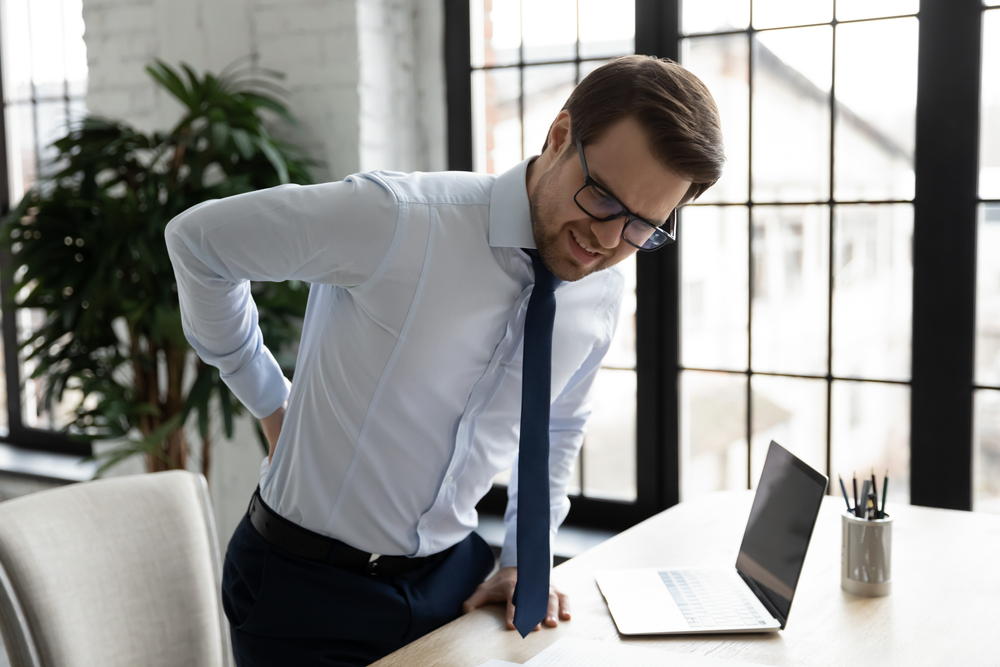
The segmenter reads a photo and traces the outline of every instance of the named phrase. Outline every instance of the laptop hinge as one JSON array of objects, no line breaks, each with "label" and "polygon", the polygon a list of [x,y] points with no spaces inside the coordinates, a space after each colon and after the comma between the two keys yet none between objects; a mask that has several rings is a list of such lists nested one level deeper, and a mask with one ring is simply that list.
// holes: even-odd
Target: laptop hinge
[{"label": "laptop hinge", "polygon": [[786,617],[780,613],[753,578],[738,570],[738,574],[744,581],[759,600],[773,617],[780,622],[780,628],[784,630],[786,623]]}]

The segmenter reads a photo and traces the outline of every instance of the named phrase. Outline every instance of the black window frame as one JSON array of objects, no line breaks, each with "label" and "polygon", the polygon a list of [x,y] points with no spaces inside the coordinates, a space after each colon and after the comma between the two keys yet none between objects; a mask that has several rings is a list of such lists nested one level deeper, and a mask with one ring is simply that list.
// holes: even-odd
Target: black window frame
[{"label": "black window frame", "polygon": [[[15,315],[16,309],[12,299],[12,276],[7,272],[0,270],[0,333],[3,343],[3,378],[6,390],[7,435],[0,434],[0,442],[31,450],[85,457],[92,455],[93,450],[90,442],[74,440],[65,432],[35,428],[25,425],[22,413],[22,392],[17,329]],[[3,54],[0,48],[0,217],[6,216],[11,210],[6,118],[9,105],[5,95],[3,75]],[[33,88],[30,101],[37,120],[37,106],[39,102],[62,101],[66,104],[68,120],[71,97],[69,93],[68,82],[64,81],[62,97],[40,99]],[[41,174],[39,129],[35,121],[36,166]],[[9,265],[9,258],[0,250],[0,268]]]},{"label": "black window frame", "polygon": [[[919,12],[913,251],[912,353],[910,430],[911,504],[971,511],[973,503],[973,399],[975,389],[997,389],[974,382],[977,206],[986,201],[978,196],[982,20],[986,8],[981,0],[921,0]],[[625,528],[680,501],[679,393],[680,363],[680,266],[677,243],[661,251],[638,256],[636,333],[638,388],[636,448],[638,497],[634,504],[575,496],[567,523],[615,530]],[[473,170],[473,155],[469,0],[445,0],[445,50],[447,89],[449,169]],[[635,53],[680,60],[680,0],[635,0]],[[479,505],[480,511],[502,515],[507,501],[504,488],[493,488]]]}]

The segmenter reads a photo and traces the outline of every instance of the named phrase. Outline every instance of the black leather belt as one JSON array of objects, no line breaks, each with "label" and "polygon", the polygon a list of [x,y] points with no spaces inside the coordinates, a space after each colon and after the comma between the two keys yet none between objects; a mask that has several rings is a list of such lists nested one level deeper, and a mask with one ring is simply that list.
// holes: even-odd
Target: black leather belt
[{"label": "black leather belt", "polygon": [[337,567],[359,573],[390,576],[415,570],[447,552],[419,558],[411,558],[403,556],[384,556],[361,551],[339,540],[322,535],[297,525],[280,516],[265,504],[260,497],[258,488],[254,493],[248,509],[248,515],[253,526],[264,539],[274,546],[300,558],[316,562],[327,563],[332,551],[336,550],[332,564]]}]

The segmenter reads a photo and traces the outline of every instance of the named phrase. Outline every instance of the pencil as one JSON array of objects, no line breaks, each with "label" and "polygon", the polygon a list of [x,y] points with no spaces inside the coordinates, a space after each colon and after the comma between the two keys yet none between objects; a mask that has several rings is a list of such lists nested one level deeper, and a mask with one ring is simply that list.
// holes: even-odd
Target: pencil
[{"label": "pencil", "polygon": [[855,516],[860,516],[858,513],[858,491],[857,486],[856,471],[853,474],[853,486],[854,508],[854,512]]},{"label": "pencil", "polygon": [[[875,478],[874,470],[872,467],[871,478],[871,491],[876,494],[876,499],[877,499],[876,476]],[[876,511],[877,509],[877,501],[876,503]]]},{"label": "pencil", "polygon": [[884,479],[883,487],[882,492],[882,505],[880,514],[880,518],[885,518],[885,513],[886,499],[888,480],[888,472],[886,471]]},{"label": "pencil", "polygon": [[838,473],[838,477],[847,509],[850,513],[852,510],[851,506],[847,495],[845,486],[841,476]]}]

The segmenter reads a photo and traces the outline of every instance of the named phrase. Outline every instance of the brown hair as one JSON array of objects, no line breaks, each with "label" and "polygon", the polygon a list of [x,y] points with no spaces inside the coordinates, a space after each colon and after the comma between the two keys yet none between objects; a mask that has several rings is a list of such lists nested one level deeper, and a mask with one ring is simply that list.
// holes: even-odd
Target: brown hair
[{"label": "brown hair", "polygon": [[671,60],[638,55],[616,57],[590,73],[574,90],[563,107],[570,114],[573,135],[584,144],[596,140],[605,129],[623,118],[634,117],[649,133],[652,153],[667,167],[693,183],[681,203],[694,200],[720,179],[725,160],[720,120],[717,107],[708,89],[695,75]]}]

